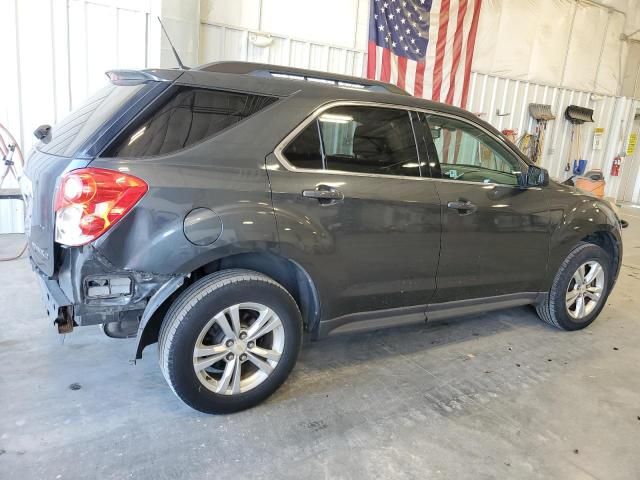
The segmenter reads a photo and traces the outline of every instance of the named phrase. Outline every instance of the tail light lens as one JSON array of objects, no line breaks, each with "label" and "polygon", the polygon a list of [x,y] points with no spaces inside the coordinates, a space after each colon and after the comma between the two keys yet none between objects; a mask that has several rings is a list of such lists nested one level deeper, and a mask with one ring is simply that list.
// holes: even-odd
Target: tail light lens
[{"label": "tail light lens", "polygon": [[55,201],[55,212],[56,216],[55,231],[55,241],[64,245],[75,246],[83,245],[92,241],[99,237],[129,212],[148,190],[148,186],[142,179],[117,171],[94,168],[85,168],[72,171],[63,176]]}]

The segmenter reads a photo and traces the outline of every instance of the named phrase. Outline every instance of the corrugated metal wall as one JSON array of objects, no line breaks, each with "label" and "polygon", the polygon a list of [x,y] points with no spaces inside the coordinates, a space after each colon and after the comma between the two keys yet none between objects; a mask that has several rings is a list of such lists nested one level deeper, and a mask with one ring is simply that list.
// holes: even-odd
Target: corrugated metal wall
[{"label": "corrugated metal wall", "polygon": [[199,52],[201,63],[225,60],[237,60],[267,63],[312,69],[356,76],[362,76],[364,72],[366,53],[361,50],[344,48],[327,44],[322,44],[278,36],[271,36],[272,42],[268,47],[257,47],[250,41],[251,31],[221,24],[201,23]]},{"label": "corrugated metal wall", "polygon": [[[640,103],[629,98],[608,96],[595,96],[590,93],[520,81],[512,80],[474,72],[471,79],[469,102],[467,109],[477,114],[500,130],[511,129],[517,130],[518,135],[535,132],[535,122],[528,113],[528,105],[532,103],[550,104],[556,119],[548,123],[541,165],[549,170],[552,178],[563,180],[571,176],[571,172],[566,172],[565,167],[570,158],[572,135],[572,126],[564,117],[564,111],[568,105],[576,105],[589,108],[594,110],[594,122],[581,125],[579,133],[574,134],[579,146],[580,158],[588,160],[587,169],[599,168],[604,171],[607,183],[606,195],[616,197],[621,177],[609,177],[609,171],[614,157],[624,151],[628,137],[632,127],[634,114]],[[597,150],[593,149],[594,128],[604,128],[602,148]]]}]

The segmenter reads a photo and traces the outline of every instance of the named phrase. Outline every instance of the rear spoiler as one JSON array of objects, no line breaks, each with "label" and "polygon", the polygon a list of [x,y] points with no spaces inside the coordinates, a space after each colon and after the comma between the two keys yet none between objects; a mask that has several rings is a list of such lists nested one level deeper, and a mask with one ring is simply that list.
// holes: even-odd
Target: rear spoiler
[{"label": "rear spoiler", "polygon": [[157,71],[151,70],[134,70],[119,69],[115,70],[111,70],[104,73],[109,79],[112,84],[119,86],[131,86],[138,85],[150,82],[165,82],[172,81],[176,78],[163,78],[157,75]]}]

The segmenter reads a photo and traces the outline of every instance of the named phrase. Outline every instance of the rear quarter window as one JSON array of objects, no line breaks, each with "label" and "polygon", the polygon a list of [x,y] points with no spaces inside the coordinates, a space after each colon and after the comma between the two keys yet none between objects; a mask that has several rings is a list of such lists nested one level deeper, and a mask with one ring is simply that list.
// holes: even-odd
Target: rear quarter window
[{"label": "rear quarter window", "polygon": [[180,150],[211,137],[249,117],[276,101],[275,97],[182,86],[174,88],[159,105],[153,106],[124,131],[105,151],[103,157],[143,158],[171,153]]}]

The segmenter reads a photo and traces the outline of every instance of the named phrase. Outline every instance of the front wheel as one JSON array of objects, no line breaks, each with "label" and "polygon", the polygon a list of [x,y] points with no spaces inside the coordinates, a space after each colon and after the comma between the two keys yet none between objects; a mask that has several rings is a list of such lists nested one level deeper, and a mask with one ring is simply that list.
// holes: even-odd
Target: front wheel
[{"label": "front wheel", "polygon": [[537,313],[544,322],[565,330],[578,330],[584,328],[593,322],[604,306],[609,293],[611,269],[611,260],[607,252],[597,245],[581,242],[572,250],[559,268],[547,297],[543,302],[536,306]]},{"label": "front wheel", "polygon": [[271,395],[285,380],[294,366],[301,346],[302,322],[298,307],[291,295],[279,284],[267,276],[249,270],[227,270],[210,275],[193,284],[178,297],[166,315],[159,337],[160,365],[165,378],[177,396],[192,408],[207,413],[228,413],[252,407]]}]

